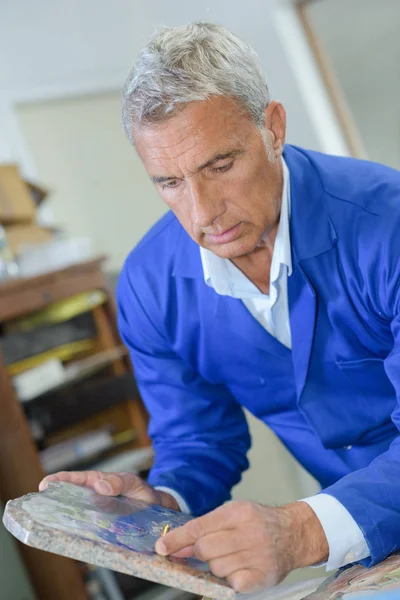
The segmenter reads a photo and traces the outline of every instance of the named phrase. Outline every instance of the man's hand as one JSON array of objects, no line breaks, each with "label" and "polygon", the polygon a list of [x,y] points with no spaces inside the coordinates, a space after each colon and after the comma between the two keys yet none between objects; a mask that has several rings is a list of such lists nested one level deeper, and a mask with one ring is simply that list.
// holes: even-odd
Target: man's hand
[{"label": "man's hand", "polygon": [[179,511],[179,507],[175,499],[167,493],[153,488],[139,477],[131,473],[126,472],[122,473],[108,473],[97,471],[75,472],[69,472],[63,471],[44,478],[39,485],[39,490],[43,491],[50,482],[69,482],[74,484],[91,488],[99,494],[106,496],[115,496],[122,495],[132,499],[141,500],[148,503],[155,504]]},{"label": "man's hand", "polygon": [[224,505],[202,517],[193,520],[169,533],[157,541],[155,549],[159,554],[183,557],[193,556],[208,563],[213,574],[218,577],[225,578],[236,591],[246,593],[277,585],[293,569],[317,563],[328,559],[329,549],[323,529],[316,515],[306,503],[300,502],[278,508],[271,508],[252,502],[236,501]]}]

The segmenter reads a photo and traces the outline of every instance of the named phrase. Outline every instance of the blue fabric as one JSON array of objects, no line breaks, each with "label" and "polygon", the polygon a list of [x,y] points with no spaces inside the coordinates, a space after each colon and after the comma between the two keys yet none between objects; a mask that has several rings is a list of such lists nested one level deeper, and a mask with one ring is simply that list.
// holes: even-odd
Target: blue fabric
[{"label": "blue fabric", "polygon": [[[171,212],[160,219],[129,256],[121,274],[118,291],[119,323],[121,334],[130,351],[140,391],[151,416],[149,430],[157,453],[149,480],[152,485],[170,486],[182,495],[195,514],[201,514],[224,502],[248,465],[246,454],[251,444],[242,406],[269,425],[291,452],[354,517],[365,536],[372,555],[366,564],[373,564],[400,547],[400,411],[396,399],[400,399],[400,172],[366,161],[328,156],[287,145],[284,153],[291,175],[291,230],[293,274],[287,279],[293,351],[280,344],[252,317],[240,300],[219,295],[204,283],[199,251]],[[264,480],[268,482],[268,459],[266,455]]]}]

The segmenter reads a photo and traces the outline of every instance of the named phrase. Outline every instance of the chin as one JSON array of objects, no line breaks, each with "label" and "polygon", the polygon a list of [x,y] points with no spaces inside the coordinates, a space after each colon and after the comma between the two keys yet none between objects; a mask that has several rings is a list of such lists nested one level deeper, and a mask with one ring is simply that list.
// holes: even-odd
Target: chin
[{"label": "chin", "polygon": [[217,245],[206,248],[218,256],[222,258],[230,259],[230,260],[239,258],[248,254],[256,250],[257,246],[257,242],[250,243],[249,239],[248,241],[240,238],[228,244],[221,245]]}]

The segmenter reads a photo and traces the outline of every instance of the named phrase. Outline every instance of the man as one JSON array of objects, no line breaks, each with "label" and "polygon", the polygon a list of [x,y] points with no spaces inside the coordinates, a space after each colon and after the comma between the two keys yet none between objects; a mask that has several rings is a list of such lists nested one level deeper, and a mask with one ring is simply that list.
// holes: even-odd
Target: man
[{"label": "man", "polygon": [[[209,562],[212,571],[241,592],[277,584],[291,569],[327,561],[329,569],[362,559],[370,566],[400,548],[400,469],[399,410],[396,403],[400,388],[400,173],[373,163],[333,157],[285,145],[285,110],[279,102],[269,100],[265,78],[253,49],[224,29],[208,23],[164,30],[143,51],[126,84],[124,95],[124,125],[159,193],[171,210],[153,227],[128,258],[121,275],[118,294],[120,332],[131,353],[137,381],[151,418],[149,430],[157,456],[147,484],[131,474],[63,473],[45,479],[64,479],[91,486],[104,495],[122,494],[203,515],[158,541],[156,548],[161,554],[193,555]],[[242,406],[264,421],[325,489],[321,495],[274,509],[251,502],[224,503],[246,467],[250,441]]]}]

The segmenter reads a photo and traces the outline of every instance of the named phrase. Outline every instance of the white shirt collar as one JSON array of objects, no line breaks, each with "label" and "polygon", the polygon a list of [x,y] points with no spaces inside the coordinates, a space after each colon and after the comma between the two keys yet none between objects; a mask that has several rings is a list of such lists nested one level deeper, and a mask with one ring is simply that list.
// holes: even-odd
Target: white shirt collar
[{"label": "white shirt collar", "polygon": [[[200,252],[204,277],[206,284],[214,289],[218,294],[232,296],[236,298],[248,298],[261,295],[258,289],[230,260],[219,257],[207,249],[200,247]],[[280,219],[274,247],[270,270],[270,284],[273,285],[279,277],[282,265],[286,266],[288,275],[292,275],[292,264],[289,220],[290,222],[290,174],[287,166],[282,156],[283,172],[283,187]]]}]

